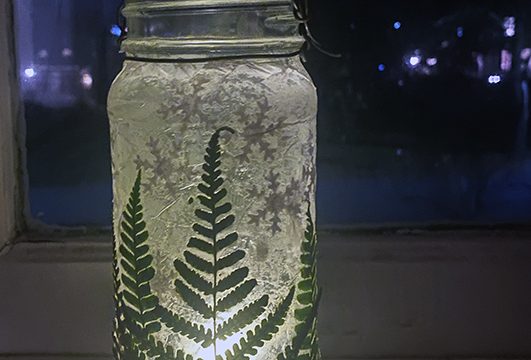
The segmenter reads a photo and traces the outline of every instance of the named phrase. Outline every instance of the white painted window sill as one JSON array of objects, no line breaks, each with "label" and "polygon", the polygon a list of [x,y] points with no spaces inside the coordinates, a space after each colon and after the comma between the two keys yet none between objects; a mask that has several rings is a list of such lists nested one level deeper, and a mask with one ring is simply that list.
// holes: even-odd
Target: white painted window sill
[{"label": "white painted window sill", "polygon": [[[450,353],[461,359],[497,359],[502,354],[504,359],[531,359],[531,343],[525,330],[531,321],[531,231],[477,231],[325,232],[320,235],[319,275],[324,292],[320,315],[320,338],[325,359],[451,359]],[[64,239],[59,243],[34,238],[38,243],[19,243],[5,256],[0,258],[0,360],[111,359],[111,333],[113,309],[111,251],[110,236],[78,239]]]}]

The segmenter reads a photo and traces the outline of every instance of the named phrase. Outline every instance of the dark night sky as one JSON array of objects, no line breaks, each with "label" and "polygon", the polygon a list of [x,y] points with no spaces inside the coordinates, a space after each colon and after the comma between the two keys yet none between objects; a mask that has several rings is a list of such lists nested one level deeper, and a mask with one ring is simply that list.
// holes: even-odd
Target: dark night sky
[{"label": "dark night sky", "polygon": [[[324,55],[312,48],[305,52],[306,65],[317,86],[319,95],[318,135],[319,141],[318,161],[319,175],[318,203],[320,224],[351,225],[361,223],[439,221],[519,221],[531,215],[531,163],[528,159],[529,130],[523,115],[529,114],[522,89],[530,75],[529,56],[520,61],[520,55],[531,49],[531,1],[383,1],[309,0],[310,30],[326,50],[341,54],[339,59]],[[108,87],[123,61],[109,28],[115,23],[119,0],[49,0],[50,7],[42,8],[41,0],[27,1],[36,5],[32,16],[36,41],[34,57],[42,49],[48,48],[56,57],[28,59],[28,64],[74,65],[76,69],[88,69],[94,78],[94,87],[88,94],[91,100],[60,109],[26,100],[28,164],[30,175],[30,199],[33,215],[49,223],[72,224],[110,224],[111,191],[105,99]],[[512,16],[516,19],[516,34],[511,37],[504,36],[504,18]],[[502,50],[513,57],[509,70],[500,69]],[[59,52],[71,43],[73,56],[65,59]],[[86,209],[78,207],[79,202],[91,209],[89,219]],[[487,82],[493,77],[500,81],[494,83]]]},{"label": "dark night sky", "polygon": [[[399,146],[417,146],[426,151],[445,152],[510,151],[513,146],[515,127],[520,109],[515,88],[518,75],[516,59],[512,70],[505,76],[508,80],[495,88],[487,86],[484,75],[472,74],[478,52],[490,63],[499,63],[499,54],[503,48],[517,53],[530,42],[524,37],[529,27],[525,18],[530,9],[529,2],[469,1],[338,1],[332,2],[310,1],[311,31],[327,50],[342,54],[342,59],[327,58],[314,50],[309,52],[309,69],[318,85],[324,99],[346,92],[361,101],[339,101],[348,108],[342,111],[336,106],[329,114],[325,104],[321,115],[343,131],[349,131],[348,142],[369,142]],[[403,62],[416,51],[424,57],[436,57],[438,61],[437,70],[424,77],[407,68]],[[517,35],[510,38],[504,36],[503,18],[517,14]],[[394,29],[393,24],[399,20],[401,29]],[[378,72],[379,63],[386,67],[384,72]],[[462,37],[456,36],[460,27]],[[404,86],[396,86],[400,81]]]}]

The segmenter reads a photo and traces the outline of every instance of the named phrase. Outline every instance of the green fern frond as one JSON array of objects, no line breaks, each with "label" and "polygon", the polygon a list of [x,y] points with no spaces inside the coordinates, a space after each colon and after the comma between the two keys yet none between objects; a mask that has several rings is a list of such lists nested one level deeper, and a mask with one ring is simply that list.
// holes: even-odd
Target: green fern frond
[{"label": "green fern frond", "polygon": [[225,269],[234,265],[244,258],[246,254],[245,251],[241,250],[237,250],[232,253],[218,260],[214,270],[219,271]]},{"label": "green fern frond", "polygon": [[[292,288],[289,293],[275,310],[275,311],[266,318],[262,320],[260,324],[255,327],[253,331],[248,331],[246,337],[242,338],[239,343],[234,345],[232,351],[228,350],[226,352],[226,360],[250,360],[251,356],[257,355],[257,348],[264,346],[265,342],[271,340],[274,334],[276,334],[284,323],[295,293],[295,288]],[[217,360],[222,359],[220,356]]]},{"label": "green fern frond", "polygon": [[166,346],[161,342],[156,340],[153,336],[154,335],[150,335],[145,339],[141,341],[140,348],[146,352],[146,354],[152,358],[159,360],[194,360],[193,356],[187,354],[181,350],[176,350],[170,346]]},{"label": "green fern frond", "polygon": [[307,228],[305,234],[305,241],[303,241],[301,259],[303,266],[301,273],[303,280],[299,283],[298,288],[301,293],[297,296],[297,300],[303,307],[295,310],[295,317],[303,323],[296,326],[296,332],[303,334],[307,332],[305,340],[300,349],[299,356],[309,355],[311,360],[317,360],[321,357],[319,352],[317,330],[317,315],[321,294],[317,282],[317,238],[315,228],[310,210],[308,208],[307,217]]},{"label": "green fern frond", "polygon": [[169,328],[176,332],[182,334],[191,340],[194,340],[199,343],[202,343],[204,347],[209,346],[212,342],[211,343],[212,336],[212,332],[210,329],[206,329],[203,325],[198,325],[188,321],[180,317],[176,314],[172,312],[164,307],[158,305],[156,311],[160,318],[163,323]]},{"label": "green fern frond", "polygon": [[185,251],[184,254],[187,263],[195,269],[202,272],[209,274],[213,274],[214,272],[215,266],[211,262],[207,261],[200,257],[188,251]]},{"label": "green fern frond", "polygon": [[[314,348],[319,354],[316,332],[316,320],[318,307],[317,305],[311,307],[309,312],[303,322],[300,322],[295,328],[296,333],[290,345],[282,353],[277,356],[277,360],[300,360],[305,359],[308,354],[301,355],[301,351],[311,349],[313,353]],[[310,359],[315,360],[319,358],[310,357]],[[318,304],[320,297],[320,293],[317,299]]]},{"label": "green fern frond", "polygon": [[189,240],[188,247],[197,249],[210,255],[214,255],[214,250],[213,246],[209,243],[203,240],[199,239],[195,237],[193,237]]},{"label": "green fern frond", "polygon": [[247,277],[249,273],[249,268],[239,268],[230,274],[219,281],[216,288],[216,292],[222,292],[230,289],[236,286],[244,281]]},{"label": "green fern frond", "polygon": [[[127,360],[146,360],[148,355],[151,359],[164,360],[194,360],[192,356],[186,355],[183,351],[174,349],[156,340],[152,334],[161,329],[160,320],[160,307],[158,298],[151,292],[150,283],[156,273],[152,265],[153,259],[149,252],[147,241],[149,236],[143,216],[140,192],[141,172],[139,171],[120,223],[121,230],[120,237],[122,241],[118,248],[121,256],[120,267],[117,262],[117,255],[115,250],[114,257],[113,270],[115,278],[115,301],[116,305],[115,328],[115,358]],[[201,327],[196,327],[184,321],[179,322],[175,318],[167,319],[172,315],[168,312],[162,312],[167,322],[171,321],[173,326],[185,327],[198,338],[202,335],[203,339],[212,334]],[[122,284],[124,289],[120,291]]]},{"label": "green fern frond", "polygon": [[152,264],[153,259],[149,252],[149,247],[146,243],[148,234],[143,216],[140,193],[141,177],[141,172],[139,171],[128,201],[126,208],[122,216],[120,237],[122,241],[119,247],[119,251],[122,258],[120,262],[121,270],[121,281],[124,287],[123,296],[125,306],[125,315],[143,330],[150,334],[160,330],[160,324],[154,310],[158,304],[158,299],[151,291],[149,281],[153,278],[155,273]]},{"label": "green fern frond", "polygon": [[[257,281],[249,277],[249,268],[236,265],[246,257],[246,252],[240,249],[226,251],[238,241],[238,233],[230,230],[236,221],[232,212],[232,204],[225,199],[228,194],[220,167],[222,153],[219,140],[222,131],[235,132],[229,128],[221,128],[213,134],[209,142],[204,159],[202,181],[197,187],[199,204],[194,213],[198,221],[191,226],[196,235],[190,238],[183,254],[184,259],[176,259],[173,264],[179,276],[174,283],[176,291],[190,308],[207,321],[211,321],[212,331],[204,325],[186,320],[159,304],[159,298],[151,292],[150,283],[155,274],[147,242],[149,236],[143,216],[140,192],[141,175],[139,171],[120,224],[120,245],[116,248],[122,261],[113,263],[117,313],[115,324],[114,352],[117,360],[194,360],[192,356],[159,341],[153,334],[161,330],[161,322],[175,332],[206,348],[212,347],[215,360],[249,360],[277,333],[285,322],[295,297],[300,306],[295,309],[295,317],[298,321],[295,340],[277,359],[317,360],[321,357],[317,346],[316,323],[316,314],[319,297],[315,274],[316,243],[311,216],[301,256],[302,267],[302,279],[270,313],[266,313],[270,298],[266,295],[254,301],[247,300],[257,285]],[[260,323],[244,334],[234,346],[223,355],[217,353],[217,343],[247,329],[256,321],[261,319]],[[237,310],[234,315],[220,323],[223,313]]]},{"label": "green fern frond", "polygon": [[141,349],[139,344],[135,337],[130,333],[126,331],[126,332],[120,334],[120,339],[122,346],[120,349],[120,355],[117,359],[130,360],[128,359],[135,360],[147,360],[147,356],[143,350]]},{"label": "green fern frond", "polygon": [[313,360],[320,360],[321,358],[321,354],[318,341],[317,334],[317,323],[316,321],[314,327],[311,331],[312,335],[313,333],[314,335],[311,339],[310,359]]},{"label": "green fern frond", "polygon": [[213,315],[213,310],[205,301],[202,296],[193,291],[193,290],[178,279],[175,282],[176,289],[186,303],[196,311],[202,315],[206,319],[211,319]]},{"label": "green fern frond", "polygon": [[217,242],[217,246],[219,252],[220,251],[232,245],[238,240],[238,236],[237,233],[233,233],[229,234]]},{"label": "green fern frond", "polygon": [[117,247],[116,243],[116,239],[113,235],[113,259],[112,263],[113,271],[114,304],[115,316],[113,322],[113,332],[112,336],[113,340],[113,354],[115,360],[121,360],[122,348],[122,342],[120,337],[123,331],[120,317],[121,313],[122,304],[120,301],[120,290],[121,284],[119,279],[120,275],[117,253],[116,249]]},{"label": "green fern frond", "polygon": [[[232,270],[246,255],[245,251],[238,249],[229,252],[225,251],[238,240],[238,233],[229,230],[237,220],[232,213],[232,204],[225,199],[228,193],[224,186],[225,181],[222,177],[220,135],[223,131],[234,133],[233,129],[225,127],[218,130],[213,134],[208,144],[202,167],[204,172],[201,177],[202,182],[197,185],[199,205],[194,213],[198,221],[191,226],[196,235],[191,237],[183,254],[184,260],[176,259],[174,264],[179,276],[175,283],[176,290],[187,305],[204,318],[211,321],[213,330],[210,339],[199,339],[203,347],[213,346],[214,357],[218,356],[216,348],[216,342],[244,329],[263,314],[268,304],[267,295],[242,308],[234,315],[222,324],[217,323],[221,313],[230,311],[244,302],[257,285],[256,279],[248,279],[249,270],[246,266]],[[188,328],[180,331],[189,338],[194,336]],[[207,304],[206,297],[212,297]]]},{"label": "green fern frond", "polygon": [[277,356],[277,360],[302,360],[307,359],[312,360],[316,360],[320,359],[320,355],[317,336],[317,314],[321,293],[318,288],[316,264],[317,260],[317,239],[315,229],[310,210],[307,211],[307,225],[305,233],[305,238],[301,247],[301,255],[300,259],[302,264],[301,275],[301,279],[297,285],[297,300],[299,307],[295,309],[294,314],[299,323],[295,327],[296,334],[291,343],[283,352]]},{"label": "green fern frond", "polygon": [[257,285],[257,281],[253,279],[250,279],[238,286],[228,294],[217,302],[216,310],[220,312],[224,312],[239,304],[245,300],[246,298]]},{"label": "green fern frond", "polygon": [[225,339],[244,328],[252,323],[253,319],[257,318],[263,313],[265,308],[269,302],[269,298],[266,294],[259,299],[253,302],[238,312],[232,317],[227,320],[218,326],[217,332],[217,336],[221,339]]},{"label": "green fern frond", "polygon": [[120,349],[119,357],[115,357],[115,359],[132,360],[146,360],[146,356],[144,352],[136,345],[133,339],[129,334],[125,333],[120,335],[120,341],[125,344],[127,344]]},{"label": "green fern frond", "polygon": [[209,295],[214,291],[213,284],[205,279],[199,274],[195,271],[189,268],[185,263],[178,259],[174,261],[175,268],[182,278],[186,280],[190,286],[192,286],[203,293]]},{"label": "green fern frond", "polygon": [[[140,327],[135,323],[131,324],[130,323],[131,339],[134,346],[152,359],[161,360],[194,360],[193,356],[190,355],[181,350],[176,350],[171,346],[165,345],[161,342],[156,340],[154,336],[144,329]],[[126,360],[130,360],[127,357]]]},{"label": "green fern frond", "polygon": [[[145,354],[138,348],[129,332],[130,327],[126,325],[128,321],[125,315],[125,306],[123,301],[122,292],[115,292],[115,317],[114,322],[115,326],[113,334],[113,352],[115,360],[146,360]],[[119,283],[119,279],[114,281]]]},{"label": "green fern frond", "polygon": [[125,360],[146,360],[146,355],[136,346],[134,346],[130,348],[125,348],[121,354],[122,358]]}]

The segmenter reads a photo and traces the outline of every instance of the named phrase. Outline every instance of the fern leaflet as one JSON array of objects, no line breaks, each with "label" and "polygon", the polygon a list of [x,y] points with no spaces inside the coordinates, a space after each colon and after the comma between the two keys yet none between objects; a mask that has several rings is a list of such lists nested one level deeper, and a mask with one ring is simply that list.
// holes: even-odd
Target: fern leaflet
[{"label": "fern leaflet", "polygon": [[168,327],[173,330],[177,333],[180,333],[188,337],[189,339],[194,340],[199,343],[207,343],[206,347],[211,344],[212,332],[209,328],[208,330],[203,326],[194,324],[180,317],[169,310],[159,305],[156,310],[162,322]]},{"label": "fern leaflet", "polygon": [[301,247],[301,262],[303,266],[301,270],[301,279],[297,286],[298,291],[297,300],[300,306],[295,311],[295,317],[299,322],[295,328],[296,334],[291,343],[277,358],[279,360],[292,360],[296,359],[301,360],[318,360],[321,358],[318,345],[317,332],[317,314],[321,293],[318,288],[317,281],[316,260],[317,262],[317,239],[315,229],[310,210],[307,211],[307,227],[305,233],[305,238]]},{"label": "fern leaflet", "polygon": [[120,237],[122,241],[119,247],[119,251],[122,258],[120,263],[121,267],[121,281],[124,287],[123,295],[126,305],[126,316],[133,321],[140,329],[144,330],[149,334],[160,330],[160,324],[154,310],[158,304],[158,298],[152,294],[149,282],[154,276],[155,271],[152,266],[153,259],[149,252],[149,247],[146,243],[148,234],[143,216],[140,194],[141,172],[139,171],[128,201],[126,208],[122,216]]},{"label": "fern leaflet", "polygon": [[265,308],[268,304],[269,297],[265,294],[264,296],[250,304],[238,312],[232,317],[227,320],[218,326],[217,334],[220,339],[225,339],[237,332],[241,329],[248,325],[250,325],[252,320],[255,319],[263,313]]},{"label": "fern leaflet", "polygon": [[[294,296],[295,288],[292,288],[287,296],[280,304],[273,313],[272,313],[266,318],[262,320],[260,324],[255,327],[253,331],[248,331],[246,337],[242,338],[239,343],[234,345],[232,351],[227,350],[226,355],[226,360],[250,360],[250,357],[257,354],[257,348],[264,346],[265,341],[270,340],[274,334],[278,332],[280,327],[284,324],[285,320]],[[220,360],[222,359],[219,355],[215,360]]]}]

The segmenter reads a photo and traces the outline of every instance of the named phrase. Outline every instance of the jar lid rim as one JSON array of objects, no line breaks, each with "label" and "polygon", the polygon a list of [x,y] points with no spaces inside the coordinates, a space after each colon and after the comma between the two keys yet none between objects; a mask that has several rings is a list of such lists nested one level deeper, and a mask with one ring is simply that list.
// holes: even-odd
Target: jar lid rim
[{"label": "jar lid rim", "polygon": [[145,13],[162,11],[166,10],[193,9],[208,9],[215,8],[238,7],[274,6],[285,5],[291,5],[293,0],[126,0],[126,5],[123,11],[124,16],[132,15],[139,12]]},{"label": "jar lid rim", "polygon": [[298,54],[305,40],[299,36],[293,36],[291,37],[268,38],[262,39],[228,40],[199,40],[193,41],[189,39],[185,40],[157,38],[153,38],[148,41],[144,39],[126,39],[122,44],[122,50],[131,58],[175,60],[220,58],[227,58],[234,57],[235,54],[240,54],[241,57],[277,57],[285,55],[293,56]]}]

